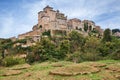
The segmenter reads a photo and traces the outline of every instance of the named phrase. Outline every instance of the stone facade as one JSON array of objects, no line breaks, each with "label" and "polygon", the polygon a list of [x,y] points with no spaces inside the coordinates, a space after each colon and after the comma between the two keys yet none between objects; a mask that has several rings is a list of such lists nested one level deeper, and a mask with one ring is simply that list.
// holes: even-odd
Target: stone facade
[{"label": "stone facade", "polygon": [[[95,23],[92,21],[88,20],[84,20],[83,22],[82,20],[83,24],[87,24],[88,26],[88,31],[87,32],[94,30],[96,27]],[[84,28],[84,25],[83,26]]]},{"label": "stone facade", "polygon": [[52,29],[56,30],[57,29],[58,30],[67,29],[67,17],[62,13],[61,13],[57,10],[58,11],[53,10],[53,8],[48,6],[44,8],[43,11],[38,12],[38,26],[36,27],[40,27],[41,26],[43,30],[50,30],[48,29],[54,30]]},{"label": "stone facade", "polygon": [[[22,34],[21,33],[18,37],[18,39],[24,39],[28,37],[32,38],[35,41],[39,41],[42,34],[44,32],[49,30],[51,35],[52,36],[56,35],[58,33],[68,34],[66,33],[69,32],[73,30],[76,30],[80,32],[81,33],[86,34],[90,31],[95,29],[95,28],[101,32],[102,32],[100,28],[101,27],[96,27],[95,23],[93,21],[87,20],[82,21],[79,19],[75,18],[71,19],[67,19],[67,16],[66,16],[58,10],[54,11],[52,7],[46,6],[43,10],[43,11],[38,12],[38,22],[37,24],[33,26],[32,31]],[[84,30],[84,25],[86,24],[88,25],[88,29],[86,33]]]},{"label": "stone facade", "polygon": [[[86,20],[82,21],[76,18],[68,20],[68,29],[73,30],[79,30],[84,32],[84,24],[87,24],[88,26],[88,31],[86,32],[88,32],[94,29],[95,27],[96,29],[96,26],[94,22],[92,21]],[[91,27],[91,28],[90,29],[90,27]]]},{"label": "stone facade", "polygon": [[68,20],[68,29],[72,30],[75,29],[80,29],[81,28],[82,30],[82,24],[81,20],[80,20],[76,18]]},{"label": "stone facade", "polygon": [[117,32],[113,34],[115,35],[113,36],[120,37],[120,32]]},{"label": "stone facade", "polygon": [[103,35],[104,30],[99,27],[101,26],[96,26],[95,29],[100,32],[101,35]]},{"label": "stone facade", "polygon": [[35,42],[40,40],[40,35],[41,33],[39,29],[37,30],[29,31],[29,32],[22,34],[18,35],[18,39],[19,39],[32,38]]},{"label": "stone facade", "polygon": [[17,40],[17,38],[15,37],[10,37],[12,38],[8,38],[11,39],[13,42]]}]

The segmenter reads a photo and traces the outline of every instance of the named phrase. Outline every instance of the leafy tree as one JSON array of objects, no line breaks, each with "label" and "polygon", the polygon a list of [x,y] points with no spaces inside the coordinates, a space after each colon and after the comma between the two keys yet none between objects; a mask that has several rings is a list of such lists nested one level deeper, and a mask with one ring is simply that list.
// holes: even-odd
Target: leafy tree
[{"label": "leafy tree", "polygon": [[82,56],[83,54],[78,51],[76,51],[72,54],[68,54],[67,56],[67,60],[69,60],[75,63],[78,63],[83,61]]},{"label": "leafy tree", "polygon": [[26,58],[26,62],[30,64],[36,61],[35,59],[35,55],[33,53],[29,53]]},{"label": "leafy tree", "polygon": [[100,45],[100,39],[95,37],[87,37],[86,40],[85,44],[83,50],[84,48],[84,52],[82,56],[82,58],[85,62],[85,60],[90,61],[95,61],[100,59],[99,55],[100,55],[98,50]]},{"label": "leafy tree", "polygon": [[87,37],[86,40],[84,47],[84,51],[87,52],[92,52],[94,54],[95,52],[96,54],[100,45],[100,39],[95,37]]},{"label": "leafy tree", "polygon": [[79,33],[76,31],[72,31],[69,35],[70,42],[71,46],[70,44],[71,50],[70,48],[71,52],[72,54],[73,52],[79,50],[77,49],[81,49],[85,42],[85,38]]},{"label": "leafy tree", "polygon": [[111,30],[110,29],[106,29],[104,32],[103,38],[103,42],[107,42],[111,41]]},{"label": "leafy tree", "polygon": [[44,36],[51,36],[50,30],[49,30],[47,31],[46,31],[43,33],[41,34]]},{"label": "leafy tree", "polygon": [[100,47],[99,48],[100,56],[105,57],[111,54],[114,50],[114,43],[110,42],[104,42],[106,43],[101,43]]},{"label": "leafy tree", "polygon": [[62,41],[61,42],[59,48],[59,56],[62,60],[63,59],[67,56],[66,55],[70,53],[70,44],[69,40],[64,40]]},{"label": "leafy tree", "polygon": [[88,23],[84,23],[84,31],[87,32],[88,28]]},{"label": "leafy tree", "polygon": [[111,54],[113,55],[111,55],[113,59],[118,60],[120,60],[120,49],[116,50],[116,51]]},{"label": "leafy tree", "polygon": [[56,56],[55,48],[55,44],[51,41],[50,42],[49,38],[42,38],[41,42],[40,40],[40,45],[41,45],[39,49],[40,53],[40,59],[44,60],[42,61],[47,60]]},{"label": "leafy tree", "polygon": [[117,32],[120,32],[120,29],[112,29],[112,32],[113,34]]},{"label": "leafy tree", "polygon": [[114,51],[116,48],[116,50],[120,48],[120,39],[114,36],[112,36],[112,41],[111,42],[113,43]]}]

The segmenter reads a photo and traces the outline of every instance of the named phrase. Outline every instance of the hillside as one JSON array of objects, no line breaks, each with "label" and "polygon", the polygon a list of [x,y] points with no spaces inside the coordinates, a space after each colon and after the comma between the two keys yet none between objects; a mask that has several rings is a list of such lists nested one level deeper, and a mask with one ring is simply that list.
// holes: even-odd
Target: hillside
[{"label": "hillside", "polygon": [[18,65],[11,67],[0,67],[0,80],[120,80],[120,62],[115,60],[103,60],[105,61],[89,62],[75,63],[63,61],[57,62],[47,62],[39,63],[35,63],[32,65],[24,64]]}]

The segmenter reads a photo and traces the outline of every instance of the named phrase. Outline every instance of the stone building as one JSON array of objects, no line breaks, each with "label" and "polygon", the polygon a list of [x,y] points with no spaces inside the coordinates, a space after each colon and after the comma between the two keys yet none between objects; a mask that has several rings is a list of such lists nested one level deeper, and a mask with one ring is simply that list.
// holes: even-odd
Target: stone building
[{"label": "stone building", "polygon": [[42,32],[50,30],[52,36],[53,35],[57,32],[60,31],[66,31],[67,29],[67,16],[65,16],[62,12],[61,14],[58,10],[56,11],[52,9],[54,8],[47,6],[43,9],[43,11],[38,12],[38,22],[37,26],[36,26],[33,28],[34,30],[39,28],[40,29],[41,27]]},{"label": "stone building", "polygon": [[47,30],[48,29],[66,29],[67,27],[67,17],[63,15],[65,14],[61,13],[57,10],[58,11],[53,10],[53,8],[48,6],[44,8],[42,12],[41,10],[38,14],[38,26],[42,25],[40,26],[44,27],[42,28]]},{"label": "stone building", "polygon": [[94,29],[96,27],[94,22],[92,21],[87,20],[81,21],[80,19],[74,18],[69,20],[68,21],[68,29],[73,30],[77,30],[84,31],[84,26],[86,23],[88,27],[88,31],[90,31]]},{"label": "stone building", "polygon": [[40,35],[41,33],[39,29],[37,30],[35,30],[27,32],[23,34],[18,35],[18,39],[19,39],[32,38],[33,40],[33,41],[37,42],[35,41],[40,41]]},{"label": "stone building", "polygon": [[80,20],[76,18],[68,20],[68,28],[69,30],[78,29],[83,29],[81,20]]},{"label": "stone building", "polygon": [[88,32],[89,32],[95,29],[96,27],[95,23],[92,21],[88,20],[84,20],[83,22],[82,20],[83,26],[82,24],[83,28],[86,23],[88,27],[87,33]]},{"label": "stone building", "polygon": [[[47,31],[50,31],[50,35],[53,36],[59,35],[60,34],[65,35],[69,32],[73,30],[77,30],[78,31],[84,35],[84,34],[87,35],[88,33],[89,32],[95,29],[95,28],[99,30],[100,31],[102,32],[100,28],[101,27],[98,27],[96,28],[96,26],[94,22],[89,20],[86,20],[82,21],[79,19],[75,18],[71,19],[67,19],[67,15],[66,17],[63,13],[59,12],[59,10],[53,10],[53,8],[49,6],[46,6],[43,10],[43,11],[38,12],[38,22],[37,24],[33,26],[32,31],[26,32],[28,33],[20,34],[18,37],[18,39],[32,38],[35,42],[40,40],[42,34]],[[84,27],[86,23],[88,27],[87,31],[84,30]]]},{"label": "stone building", "polygon": [[112,35],[120,38],[120,32],[117,32]]},{"label": "stone building", "polygon": [[99,35],[103,35],[104,30],[103,29],[102,30],[100,26],[96,26],[95,29],[96,30],[101,34]]},{"label": "stone building", "polygon": [[13,42],[17,40],[17,38],[15,37],[10,37],[9,39],[13,41]]}]

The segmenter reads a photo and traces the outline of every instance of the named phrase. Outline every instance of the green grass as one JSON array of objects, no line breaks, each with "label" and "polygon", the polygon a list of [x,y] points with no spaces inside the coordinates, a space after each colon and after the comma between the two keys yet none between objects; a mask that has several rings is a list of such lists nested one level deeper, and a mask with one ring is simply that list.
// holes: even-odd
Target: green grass
[{"label": "green grass", "polygon": [[88,75],[92,80],[101,80],[103,78],[98,74],[92,74]]},{"label": "green grass", "polygon": [[[35,63],[30,67],[26,69],[20,70],[23,72],[20,74],[16,75],[4,76],[0,76],[0,80],[102,80],[104,77],[109,79],[110,80],[116,80],[118,79],[114,78],[113,74],[118,74],[117,72],[111,73],[103,67],[98,67],[101,69],[100,72],[87,74],[81,75],[82,74],[71,76],[66,76],[54,75],[50,75],[49,72],[50,71],[57,69],[58,69],[71,66],[75,65],[77,64],[75,63],[64,61],[55,62],[51,62],[47,61],[49,62],[37,63]],[[106,66],[112,65],[117,66],[119,63],[120,65],[120,61],[118,60],[103,60],[101,61],[96,61],[95,64],[97,63],[102,64],[100,63],[105,64],[106,64]],[[11,66],[13,67],[1,67],[0,70],[0,75],[1,75],[6,72],[7,72],[7,69],[16,68],[16,66]],[[92,62],[81,62],[83,63],[78,63],[77,65],[88,65]],[[61,64],[64,66],[60,67],[55,67],[52,65],[56,65],[57,64]],[[22,66],[21,63],[20,65],[16,65],[18,66]]]},{"label": "green grass", "polygon": [[100,60],[102,61],[97,61],[99,62],[109,64],[119,63],[120,61],[120,60]]}]

